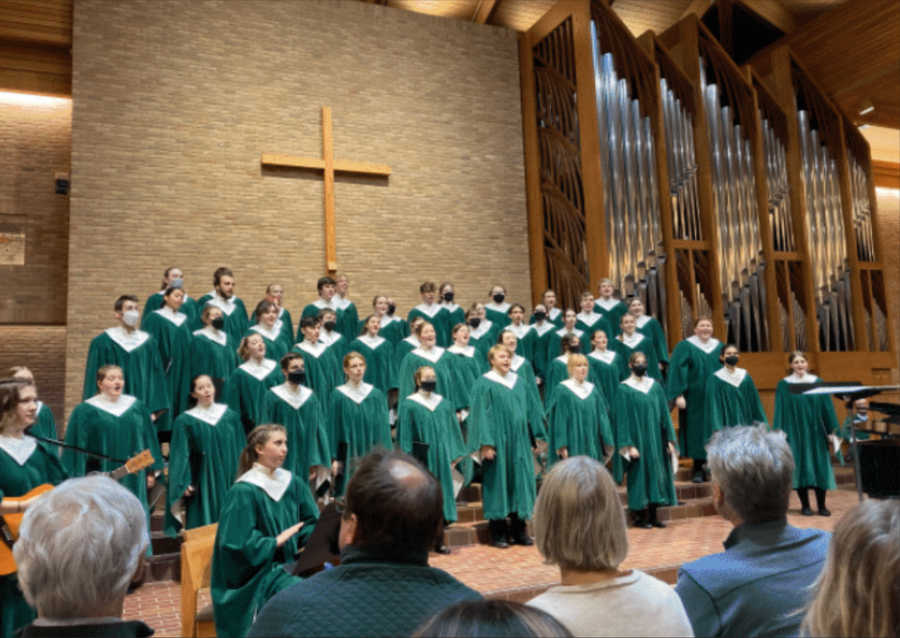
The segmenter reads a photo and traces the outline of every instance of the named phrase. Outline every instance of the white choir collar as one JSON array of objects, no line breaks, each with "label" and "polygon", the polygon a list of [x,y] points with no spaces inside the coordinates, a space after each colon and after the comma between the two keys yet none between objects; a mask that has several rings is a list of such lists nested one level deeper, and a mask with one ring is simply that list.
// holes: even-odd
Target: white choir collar
[{"label": "white choir collar", "polygon": [[228,408],[226,404],[214,403],[206,410],[199,404],[185,413],[210,425],[215,426],[221,419]]},{"label": "white choir collar", "polygon": [[601,314],[592,311],[590,314],[582,312],[577,314],[577,319],[587,326],[592,326],[603,317]]},{"label": "white choir collar", "polygon": [[327,346],[333,345],[340,340],[343,336],[336,330],[332,331],[329,335],[325,330],[321,330],[319,341]]},{"label": "white choir collar", "polygon": [[565,335],[569,334],[573,334],[579,337],[579,339],[584,335],[583,331],[575,327],[570,333],[565,327],[558,330],[555,333],[561,337],[567,336]]},{"label": "white choir collar", "polygon": [[421,346],[414,349],[412,353],[435,364],[440,360],[446,349],[435,345],[430,351],[423,350]]},{"label": "white choir collar", "polygon": [[512,332],[516,335],[517,339],[522,339],[527,333],[533,329],[533,326],[523,323],[518,326],[518,327],[511,323],[503,329]]},{"label": "white choir collar", "polygon": [[724,366],[713,374],[721,380],[731,384],[735,387],[739,387],[747,375],[747,370],[740,368],[735,368],[733,373],[729,372]]},{"label": "white choir collar", "polygon": [[621,301],[616,299],[612,297],[608,300],[604,300],[601,296],[601,298],[595,300],[595,306],[601,307],[604,311],[608,312],[613,309],[617,306],[621,304]]},{"label": "white choir collar", "polygon": [[341,310],[346,310],[349,306],[353,305],[353,302],[337,294],[332,298]]},{"label": "white choir collar", "polygon": [[527,362],[525,358],[519,355],[514,354],[512,358],[510,367],[511,371],[516,372],[521,368],[521,366]]},{"label": "white choir collar", "polygon": [[150,335],[146,332],[136,329],[129,333],[121,326],[117,326],[104,331],[116,344],[129,353],[141,346],[149,339]]},{"label": "white choir collar", "polygon": [[386,314],[381,316],[379,320],[380,322],[380,328],[383,328],[395,321],[400,321],[395,317],[390,316]]},{"label": "white choir collar", "polygon": [[404,338],[403,342],[404,341],[412,345],[416,348],[418,348],[421,344],[421,343],[418,338],[414,335],[410,335],[409,337]]},{"label": "white choir collar", "polygon": [[375,337],[371,337],[368,333],[366,333],[359,336],[358,339],[363,343],[373,350],[375,350],[379,346],[386,341],[383,337],[376,335]]},{"label": "white choir collar", "polygon": [[481,319],[478,328],[470,331],[470,337],[475,339],[479,339],[483,336],[492,328],[493,324],[490,320],[486,319]]},{"label": "white choir collar", "polygon": [[485,304],[485,308],[506,315],[508,314],[508,311],[511,306],[511,304],[505,301],[501,304],[497,304],[492,301],[487,304]]},{"label": "white choir collar", "polygon": [[223,346],[227,346],[227,333],[215,329],[210,326],[206,326],[203,328],[193,332],[193,336],[203,336]]},{"label": "white choir collar", "polygon": [[210,294],[212,298],[207,303],[219,308],[226,316],[230,316],[237,308],[236,299],[238,299],[234,296],[227,300],[218,295],[217,291],[213,290]]},{"label": "white choir collar", "polygon": [[254,325],[250,329],[254,331],[270,341],[276,341],[281,336],[283,323],[281,320],[278,320],[270,330],[259,324]]},{"label": "white choir collar", "polygon": [[470,358],[474,358],[476,350],[474,346],[469,345],[464,347],[462,347],[454,343],[454,344],[448,347],[447,351],[454,354],[465,356]]},{"label": "white choir collar", "polygon": [[615,351],[608,349],[604,352],[601,352],[595,349],[588,356],[595,359],[600,361],[608,365],[611,365],[615,359],[616,355]]},{"label": "white choir collar", "polygon": [[652,317],[646,314],[642,314],[642,315],[636,318],[636,324],[638,329],[642,328],[649,322]]},{"label": "white choir collar", "polygon": [[177,326],[181,326],[187,318],[185,314],[173,310],[167,306],[164,307],[154,312]]},{"label": "white choir collar", "polygon": [[122,394],[116,402],[111,402],[104,394],[100,393],[84,401],[93,406],[117,417],[121,417],[136,401],[135,397],[130,395]]},{"label": "white choir collar", "polygon": [[298,392],[294,391],[287,382],[272,388],[271,389],[276,395],[291,406],[295,410],[299,410],[313,394],[312,390],[304,386],[298,386]]},{"label": "white choir collar", "polygon": [[624,332],[619,335],[618,338],[622,343],[632,349],[633,349],[645,339],[647,338],[642,334],[636,331],[630,337],[626,337]]},{"label": "white choir collar", "polygon": [[433,413],[443,399],[442,396],[435,393],[431,393],[431,396],[427,398],[419,392],[417,392],[407,397],[407,398],[421,405]]},{"label": "white choir collar", "polygon": [[803,377],[798,378],[793,372],[783,380],[793,384],[806,384],[815,383],[819,381],[818,377],[808,372],[804,373]]},{"label": "white choir collar", "polygon": [[317,342],[313,344],[304,339],[304,340],[298,343],[296,347],[318,359],[327,350],[327,346],[323,343]]},{"label": "white choir collar", "polygon": [[541,337],[548,332],[556,328],[556,325],[547,320],[545,320],[542,325],[536,324],[532,324],[533,328],[539,337]]},{"label": "white choir collar", "polygon": [[20,466],[24,466],[36,448],[37,446],[37,440],[30,436],[24,436],[20,439],[3,435],[0,435],[0,449],[3,449]]},{"label": "white choir collar", "polygon": [[264,359],[261,364],[256,364],[253,359],[250,359],[240,366],[240,369],[249,374],[261,382],[276,368],[277,364],[274,360]]},{"label": "white choir collar", "polygon": [[579,385],[574,379],[570,378],[562,382],[559,384],[566,387],[582,400],[586,400],[591,394],[594,388],[594,384],[586,380]]},{"label": "white choir collar", "polygon": [[415,309],[425,315],[433,319],[443,308],[440,304],[434,303],[430,305],[422,303],[417,305]]},{"label": "white choir collar", "polygon": [[572,354],[567,352],[555,358],[555,360],[560,362],[567,366],[569,358]]},{"label": "white choir collar", "polygon": [[555,321],[557,317],[561,314],[562,311],[558,308],[555,307],[548,310],[548,319],[552,321]]},{"label": "white choir collar", "polygon": [[710,354],[719,347],[721,342],[711,336],[704,345],[703,341],[697,336],[695,335],[685,340],[705,353]]},{"label": "white choir collar", "polygon": [[622,384],[627,385],[632,388],[645,394],[648,394],[651,390],[655,382],[653,378],[645,375],[644,377],[639,380],[631,376],[622,382]]},{"label": "white choir collar", "polygon": [[327,301],[322,298],[321,297],[312,304],[321,310],[326,308],[337,311],[342,309],[340,305],[336,300],[336,294],[335,297],[332,297],[331,301]]},{"label": "white choir collar", "polygon": [[349,383],[349,382],[335,388],[338,390],[357,404],[361,404],[375,387],[370,384],[361,381],[356,387]]},{"label": "white choir collar", "polygon": [[511,390],[515,386],[518,376],[516,373],[511,371],[507,373],[505,377],[501,376],[493,369],[483,375],[483,376],[496,383],[503,385]]},{"label": "white choir collar", "polygon": [[454,312],[460,308],[460,306],[454,302],[450,302],[442,301],[440,305],[444,308],[450,312]]},{"label": "white choir collar", "polygon": [[279,502],[290,485],[292,476],[291,472],[281,468],[276,469],[271,473],[259,463],[254,463],[252,468],[236,480],[242,482],[249,483],[258,487],[264,491],[273,501]]}]

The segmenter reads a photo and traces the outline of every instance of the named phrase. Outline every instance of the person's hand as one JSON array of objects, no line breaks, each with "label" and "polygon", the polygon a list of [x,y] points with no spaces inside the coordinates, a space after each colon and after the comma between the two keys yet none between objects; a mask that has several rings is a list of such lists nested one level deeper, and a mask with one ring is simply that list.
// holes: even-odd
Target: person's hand
[{"label": "person's hand", "polygon": [[686,402],[683,396],[683,394],[675,399],[675,406],[680,410],[685,410],[686,408]]},{"label": "person's hand", "polygon": [[637,448],[633,446],[629,448],[629,454],[633,460],[637,459],[641,456]]},{"label": "person's hand", "polygon": [[494,460],[496,457],[496,449],[492,446],[487,445],[483,445],[480,449],[481,456],[487,460]]},{"label": "person's hand", "polygon": [[569,457],[568,449],[567,447],[563,447],[559,449],[558,448],[557,453],[559,458],[561,459],[565,459]]},{"label": "person's hand", "polygon": [[299,532],[299,531],[304,525],[303,521],[285,530],[279,534],[276,538],[277,546],[280,547],[284,545],[289,539]]},{"label": "person's hand", "polygon": [[674,454],[676,450],[674,442],[669,441],[668,444],[668,450],[670,454]]},{"label": "person's hand", "polygon": [[195,492],[195,488],[192,486],[188,486],[183,495],[184,499],[185,498],[192,496]]}]

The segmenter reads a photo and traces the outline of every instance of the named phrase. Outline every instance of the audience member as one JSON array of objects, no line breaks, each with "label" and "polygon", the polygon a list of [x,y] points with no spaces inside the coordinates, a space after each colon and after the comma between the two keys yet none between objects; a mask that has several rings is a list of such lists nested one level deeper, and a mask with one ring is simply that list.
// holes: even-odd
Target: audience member
[{"label": "audience member", "polygon": [[558,565],[562,583],[527,603],[554,616],[575,636],[694,636],[691,626],[680,599],[668,585],[638,570],[618,570],[628,551],[625,516],[615,484],[607,470],[597,461],[586,456],[577,456],[561,461],[550,470],[543,482],[536,504],[533,524],[538,548],[546,563]]},{"label": "audience member", "polygon": [[341,564],[290,587],[271,599],[258,616],[248,636],[408,636],[428,618],[445,607],[458,602],[481,599],[480,595],[443,571],[428,566],[428,554],[443,523],[442,492],[437,480],[415,459],[400,452],[376,450],[362,459],[347,487],[339,537]]},{"label": "audience member", "polygon": [[41,498],[27,510],[13,551],[18,568],[19,583],[26,599],[37,610],[38,618],[22,630],[21,636],[150,636],[155,632],[142,621],[122,621],[124,602],[129,585],[141,570],[143,556],[149,542],[144,509],[140,501],[126,489],[108,477],[95,475],[89,477],[67,480]]},{"label": "audience member", "polygon": [[783,434],[756,427],[725,428],[714,435],[708,447],[708,459],[711,472],[714,505],[718,512],[735,527],[724,543],[725,551],[683,565],[676,589],[681,598],[697,636],[798,636],[802,619],[801,610],[807,602],[810,587],[822,570],[831,534],[815,529],[798,529],[788,524],[786,517],[795,462]]},{"label": "audience member", "polygon": [[567,637],[572,635],[566,628],[550,615],[538,609],[528,607],[520,603],[501,600],[486,600],[482,601],[458,603],[440,612],[419,628],[412,636],[447,638],[459,636],[478,637]]}]

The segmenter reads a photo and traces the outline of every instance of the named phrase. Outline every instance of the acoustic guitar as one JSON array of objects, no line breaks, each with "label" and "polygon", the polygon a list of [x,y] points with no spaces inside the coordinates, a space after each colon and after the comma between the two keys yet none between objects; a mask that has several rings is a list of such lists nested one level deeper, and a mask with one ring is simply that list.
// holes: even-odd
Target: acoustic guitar
[{"label": "acoustic guitar", "polygon": [[[0,576],[4,576],[14,573],[17,569],[12,552],[12,548],[19,535],[19,529],[25,512],[0,516],[0,555]],[[154,459],[148,449],[128,460],[123,466],[105,474],[114,480],[118,480],[126,475],[138,472],[148,467],[154,463]],[[26,494],[20,497],[5,497],[3,501],[16,502],[22,502],[52,490],[54,486],[47,483],[34,488]]]}]

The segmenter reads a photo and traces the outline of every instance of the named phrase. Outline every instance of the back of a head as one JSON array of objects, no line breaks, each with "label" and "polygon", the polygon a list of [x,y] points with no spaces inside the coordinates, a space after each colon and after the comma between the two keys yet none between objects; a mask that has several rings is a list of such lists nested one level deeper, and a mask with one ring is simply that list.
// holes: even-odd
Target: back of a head
[{"label": "back of a head", "polygon": [[853,637],[860,636],[883,638],[900,636],[900,502],[893,500],[884,501],[869,499],[845,514],[836,526],[829,547],[827,560],[816,584],[816,594],[810,604],[803,625],[804,634],[815,636]]},{"label": "back of a head", "polygon": [[413,552],[427,552],[434,544],[443,521],[443,494],[437,480],[419,461],[401,452],[376,449],[361,459],[357,468],[347,486],[345,498],[345,517],[355,514],[357,518],[356,532],[353,543],[360,547],[400,556]]},{"label": "back of a head", "polygon": [[490,638],[513,637],[567,637],[572,635],[561,623],[544,611],[518,603],[502,600],[484,600],[459,603],[441,611],[420,627],[412,636],[417,637],[477,637]]},{"label": "back of a head", "polygon": [[792,487],[794,464],[793,455],[783,433],[756,426],[739,426],[720,430],[714,434],[707,448],[708,461],[713,481],[718,484],[724,494],[726,505],[746,523],[754,524],[782,519],[786,516]]},{"label": "back of a head", "polygon": [[20,537],[14,547],[14,555],[18,568],[18,580],[26,599],[38,612],[41,617],[67,619],[92,617],[123,598],[149,542],[145,510],[139,500],[115,481],[105,476],[91,476],[66,481],[42,497],[26,511],[20,531]]}]

